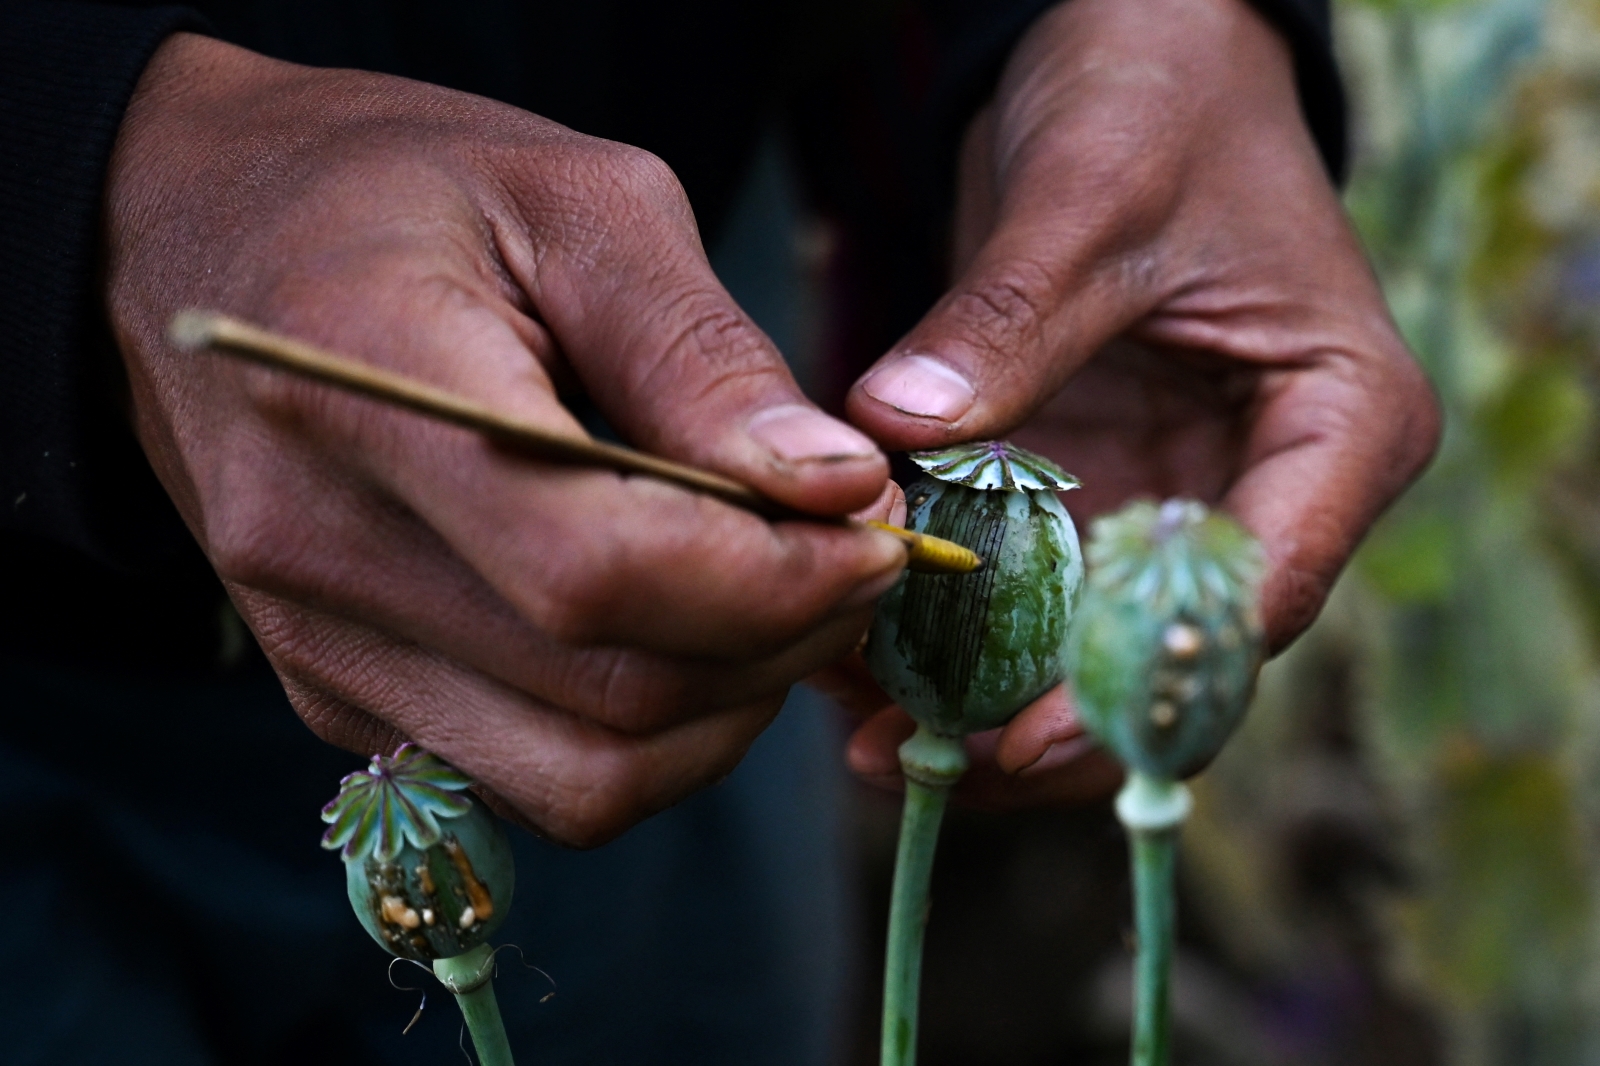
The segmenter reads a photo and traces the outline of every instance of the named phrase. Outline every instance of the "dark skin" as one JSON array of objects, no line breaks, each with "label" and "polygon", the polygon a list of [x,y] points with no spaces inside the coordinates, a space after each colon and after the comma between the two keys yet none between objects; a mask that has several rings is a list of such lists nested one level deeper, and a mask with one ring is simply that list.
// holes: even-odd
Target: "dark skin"
[{"label": "dark skin", "polygon": [[[1267,24],[1238,0],[1072,0],[1045,15],[1016,48],[993,103],[972,123],[963,149],[953,285],[947,297],[851,392],[849,417],[890,449],[932,447],[954,440],[1003,436],[1062,461],[1086,486],[1063,498],[1085,532],[1087,519],[1139,496],[1198,498],[1229,511],[1261,539],[1269,560],[1261,604],[1270,650],[1282,649],[1316,617],[1336,576],[1374,518],[1424,468],[1438,440],[1439,416],[1430,388],[1396,332],[1376,283],[1299,115],[1288,48]],[[1109,793],[1121,775],[1083,736],[1067,691],[1058,688],[1025,710],[1003,731],[970,739],[975,768],[963,791],[970,801],[993,807],[1080,801]],[[852,738],[848,759],[857,773],[891,788],[899,778],[894,749],[913,729],[907,717],[870,688],[835,675],[831,685],[869,719]],[[935,380],[919,390],[892,376],[907,356]]]},{"label": "dark skin", "polygon": [[[771,523],[665,485],[511,459],[469,434],[234,364],[175,353],[162,334],[170,313],[190,305],[218,308],[441,385],[566,432],[578,431],[558,392],[576,382],[639,447],[726,473],[813,514],[888,514],[895,504],[882,451],[1006,435],[1061,459],[1091,487],[1068,498],[1080,519],[1136,494],[1186,493],[1222,503],[1263,538],[1271,562],[1263,609],[1275,646],[1304,628],[1366,526],[1428,459],[1438,428],[1428,389],[1398,339],[1301,121],[1283,43],[1241,0],[1071,0],[1031,28],[965,144],[952,292],[850,394],[847,427],[806,402],[775,351],[712,276],[681,189],[657,159],[501,105],[396,78],[294,67],[187,34],[166,42],[145,73],[120,136],[107,189],[108,303],[132,384],[136,428],[147,453],[309,725],[329,741],[368,753],[410,736],[478,778],[507,812],[567,844],[595,845],[731,770],[794,682],[843,660],[904,557],[890,537],[806,523]],[[1003,805],[1089,798],[1112,787],[1058,690],[998,734],[973,739],[972,798]],[[871,779],[892,779],[905,717],[835,669],[829,683],[874,713],[851,742],[850,764]]]},{"label": "dark skin", "polygon": [[121,132],[108,184],[109,307],[131,382],[136,428],[152,463],[309,726],[327,740],[363,753],[388,749],[409,736],[472,775],[512,814],[566,844],[595,845],[730,771],[797,681],[850,651],[905,555],[890,536],[807,522],[774,523],[658,481],[535,463],[498,451],[476,435],[258,369],[173,350],[163,331],[181,307],[215,307],[419,378],[569,434],[583,432],[556,394],[562,380],[580,381],[616,427],[644,448],[736,477],[789,504],[825,515],[888,508],[887,461],[871,440],[808,404],[774,349],[712,276],[683,193],[660,160],[488,101],[401,79],[298,67],[183,34],[164,44],[144,76]]}]

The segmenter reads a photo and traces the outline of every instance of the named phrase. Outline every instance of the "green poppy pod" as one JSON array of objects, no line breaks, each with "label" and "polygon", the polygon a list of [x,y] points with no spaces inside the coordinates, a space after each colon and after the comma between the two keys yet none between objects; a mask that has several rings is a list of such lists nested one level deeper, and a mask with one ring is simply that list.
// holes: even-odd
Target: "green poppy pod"
[{"label": "green poppy pod", "polygon": [[1256,602],[1263,561],[1258,542],[1236,522],[1193,501],[1171,500],[1161,505],[1139,501],[1095,522],[1088,552],[1089,576],[1072,637],[1073,693],[1085,726],[1129,768],[1155,778],[1178,780],[1195,774],[1214,758],[1240,721],[1248,705],[1262,659],[1262,631]]},{"label": "green poppy pod", "polygon": [[879,600],[865,653],[867,665],[879,685],[922,725],[941,736],[958,737],[1003,725],[1024,706],[1066,678],[1069,624],[1083,583],[1083,562],[1075,526],[1055,493],[1078,487],[1078,481],[1045,458],[1002,442],[982,442],[936,451],[913,453],[911,459],[928,475],[907,488],[907,528],[954,541],[977,552],[985,560],[982,569],[968,574],[908,573]]},{"label": "green poppy pod", "polygon": [[344,777],[338,796],[323,809],[322,819],[330,825],[323,838],[323,848],[340,851],[346,866],[347,894],[360,923],[381,946],[396,956],[425,962],[454,958],[484,943],[508,914],[514,885],[514,863],[509,841],[499,821],[467,790],[472,780],[431,754],[407,742],[391,756],[374,756],[368,769]]}]

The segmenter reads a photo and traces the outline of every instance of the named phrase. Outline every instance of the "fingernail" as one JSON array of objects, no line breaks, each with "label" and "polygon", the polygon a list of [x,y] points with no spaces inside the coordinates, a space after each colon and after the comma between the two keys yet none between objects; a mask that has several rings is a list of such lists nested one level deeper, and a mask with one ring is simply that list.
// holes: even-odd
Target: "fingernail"
[{"label": "fingernail", "polygon": [[965,377],[942,361],[924,355],[906,355],[881,367],[863,381],[862,388],[868,395],[907,414],[950,422],[956,421],[971,408],[975,400],[975,390]]},{"label": "fingernail", "polygon": [[756,414],[747,425],[747,431],[782,460],[790,462],[817,461],[840,461],[875,456],[878,452],[876,445],[863,434],[809,406],[796,403],[769,408]]},{"label": "fingernail", "polygon": [[889,525],[900,527],[904,527],[908,511],[908,506],[904,492],[899,485],[891,482],[893,492],[891,506],[886,520]]}]

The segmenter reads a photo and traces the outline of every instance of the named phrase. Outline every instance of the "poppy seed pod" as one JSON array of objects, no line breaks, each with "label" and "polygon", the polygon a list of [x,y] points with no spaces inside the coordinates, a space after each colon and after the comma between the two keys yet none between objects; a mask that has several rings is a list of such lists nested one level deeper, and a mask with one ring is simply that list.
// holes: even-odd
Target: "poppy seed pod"
[{"label": "poppy seed pod", "polygon": [[1000,726],[1065,677],[1068,629],[1083,581],[1083,563],[1075,526],[1055,493],[1078,487],[1078,481],[1045,458],[1002,442],[984,442],[910,455],[927,475],[907,489],[907,528],[945,538],[976,551],[984,560],[984,568],[969,574],[908,573],[879,600],[864,656],[874,679],[920,724],[941,736],[958,737]]},{"label": "poppy seed pod", "polygon": [[340,850],[346,867],[347,893],[358,918],[370,935],[393,955],[419,961],[454,958],[484,943],[508,913],[514,884],[514,863],[508,839],[498,820],[467,790],[472,780],[431,754],[407,742],[391,756],[374,756],[368,769],[345,776],[338,796],[322,810],[323,821],[331,824],[322,841],[324,849]]},{"label": "poppy seed pod", "polygon": [[1217,754],[1246,711],[1262,659],[1262,627],[1256,602],[1263,561],[1258,543],[1236,522],[1193,501],[1172,500],[1160,505],[1140,501],[1095,522],[1088,552],[1090,573],[1072,637],[1073,692],[1085,726],[1131,770],[1159,779],[1178,780],[1198,772]]}]

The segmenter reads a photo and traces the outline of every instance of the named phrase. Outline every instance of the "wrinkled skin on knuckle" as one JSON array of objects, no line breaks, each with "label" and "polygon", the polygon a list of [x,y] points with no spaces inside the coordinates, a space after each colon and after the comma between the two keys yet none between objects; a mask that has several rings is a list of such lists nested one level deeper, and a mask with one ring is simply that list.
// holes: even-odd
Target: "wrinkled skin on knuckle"
[{"label": "wrinkled skin on knuckle", "polygon": [[1006,272],[988,279],[968,292],[963,298],[972,313],[972,318],[986,326],[981,332],[998,338],[990,346],[996,353],[1039,342],[1049,288],[1044,272],[1009,263]]},{"label": "wrinkled skin on knuckle", "polygon": [[1396,450],[1396,463],[1401,482],[1407,485],[1424,471],[1435,457],[1442,438],[1443,414],[1437,395],[1425,372],[1410,354],[1403,351],[1393,359],[1394,382],[1391,387],[1402,409],[1400,440]]},{"label": "wrinkled skin on knuckle", "polygon": [[594,262],[613,252],[616,247],[637,244],[640,234],[664,230],[695,234],[694,216],[685,192],[667,163],[648,151],[616,142],[576,135],[559,146],[555,159],[540,158],[536,166],[540,181],[530,182],[526,171],[506,177],[513,197],[524,204],[527,216],[540,219],[543,243],[562,246],[569,257]]},{"label": "wrinkled skin on knuckle", "polygon": [[[754,323],[722,292],[706,289],[685,289],[680,283],[668,283],[638,322],[629,346],[638,354],[621,370],[624,394],[644,398],[670,396],[676,407],[692,407],[714,396],[756,396],[787,391],[781,366],[768,357],[768,341]],[[696,442],[686,438],[682,427],[669,422],[666,426],[631,419],[627,428],[646,445],[693,448]],[[692,390],[685,388],[684,382],[695,382]]]},{"label": "wrinkled skin on knuckle", "polygon": [[514,607],[542,632],[561,644],[582,648],[608,643],[615,634],[614,621],[635,591],[625,551],[611,522],[595,521],[588,536],[581,529],[553,531],[537,568],[530,570],[512,591]]},{"label": "wrinkled skin on knuckle", "polygon": [[1056,297],[1057,279],[1052,268],[1026,260],[1013,259],[983,272],[968,283],[960,285],[943,301],[942,311],[953,314],[963,324],[968,339],[995,368],[1003,368],[1017,362],[1020,354],[1040,352],[1045,344],[1045,323]]},{"label": "wrinkled skin on knuckle", "polygon": [[646,217],[661,217],[680,224],[693,224],[693,216],[686,193],[671,167],[658,156],[646,150],[629,145],[608,142],[611,146],[607,167],[617,185],[628,199],[644,207]]},{"label": "wrinkled skin on knuckle", "polygon": [[694,231],[694,212],[683,186],[664,159],[640,147],[594,138],[576,142],[570,164],[571,184],[566,193],[580,209],[600,221],[608,234],[625,239],[634,226],[673,227]]},{"label": "wrinkled skin on knuckle", "polygon": [[223,580],[250,588],[279,592],[290,591],[303,582],[301,576],[314,566],[323,551],[312,524],[305,521],[293,499],[284,499],[272,491],[258,494],[247,493],[212,508],[206,519],[205,548],[213,567]]},{"label": "wrinkled skin on knuckle", "polygon": [[335,696],[303,683],[286,674],[280,674],[280,680],[295,712],[317,737],[327,743],[362,756],[391,753],[408,738],[392,726],[371,714]]},{"label": "wrinkled skin on knuckle", "polygon": [[580,778],[564,780],[539,799],[532,810],[519,803],[545,832],[558,842],[570,847],[587,850],[609,843],[655,810],[647,801],[643,778],[652,772],[642,757],[629,750],[614,750],[603,753],[591,753],[584,758]]},{"label": "wrinkled skin on knuckle", "polygon": [[537,794],[502,791],[550,835],[571,847],[592,848],[613,840],[633,825],[732,773],[758,734],[782,706],[782,694],[719,714],[716,719],[689,725],[675,746],[617,736],[596,726],[554,773],[545,777]]},{"label": "wrinkled skin on knuckle", "polygon": [[432,737],[453,744],[449,731],[457,725],[459,694],[448,686],[448,675],[454,668],[442,656],[416,649],[409,655],[396,655],[401,646],[378,631],[320,614],[289,601],[232,585],[229,592],[280,679],[305,696],[324,717],[344,704],[343,718],[353,722],[356,714],[368,716],[378,725],[367,724],[362,728],[409,732],[431,732]]},{"label": "wrinkled skin on knuckle", "polygon": [[248,592],[238,598],[242,613],[267,657],[281,677],[294,680],[300,689],[326,696],[341,691],[365,691],[364,685],[376,680],[382,689],[390,686],[379,674],[362,668],[363,649],[342,638],[338,633],[287,603]]},{"label": "wrinkled skin on knuckle", "polygon": [[1423,472],[1435,454],[1442,431],[1442,416],[1435,392],[1423,369],[1398,337],[1386,329],[1385,333],[1341,361],[1339,368],[1348,388],[1355,394],[1340,409],[1346,420],[1336,429],[1354,441],[1365,442],[1379,454],[1369,475],[1379,480],[1372,486],[1376,507],[1373,517]]},{"label": "wrinkled skin on knuckle", "polygon": [[250,607],[253,597],[233,591],[271,664],[297,716],[322,741],[363,756],[393,752],[408,736],[374,713],[344,699],[324,683],[338,674],[338,656],[315,626],[282,604],[258,603]]},{"label": "wrinkled skin on knuckle", "polygon": [[584,712],[598,722],[625,734],[640,735],[654,733],[706,709],[703,696],[696,690],[703,689],[703,679],[659,661],[621,652],[608,654],[609,668],[603,671],[603,678],[593,690],[597,693]]}]

